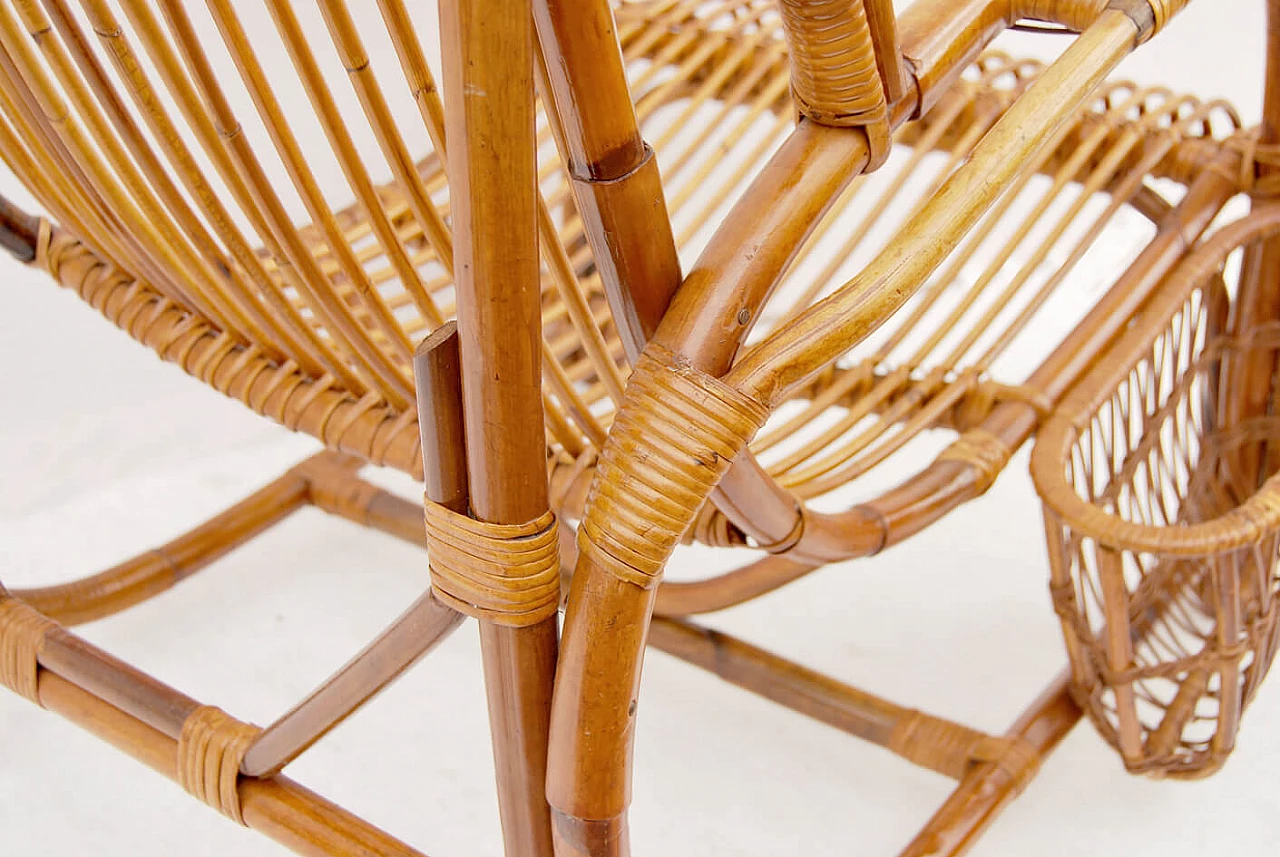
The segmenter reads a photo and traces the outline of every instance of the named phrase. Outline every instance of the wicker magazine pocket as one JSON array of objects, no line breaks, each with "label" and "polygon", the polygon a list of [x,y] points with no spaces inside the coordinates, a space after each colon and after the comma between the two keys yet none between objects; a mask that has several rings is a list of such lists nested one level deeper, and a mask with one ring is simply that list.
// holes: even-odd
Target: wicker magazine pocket
[{"label": "wicker magazine pocket", "polygon": [[1275,405],[1280,322],[1249,311],[1238,273],[1257,261],[1263,241],[1280,233],[1280,215],[1265,209],[1222,229],[1183,261],[1119,341],[1063,401],[1040,435],[1031,469],[1044,506],[1053,599],[1066,640],[1076,698],[1106,740],[1119,751],[1129,771],[1176,777],[1202,777],[1218,769],[1235,745],[1240,719],[1274,658],[1277,642],[1277,545],[1280,520],[1280,416]]}]

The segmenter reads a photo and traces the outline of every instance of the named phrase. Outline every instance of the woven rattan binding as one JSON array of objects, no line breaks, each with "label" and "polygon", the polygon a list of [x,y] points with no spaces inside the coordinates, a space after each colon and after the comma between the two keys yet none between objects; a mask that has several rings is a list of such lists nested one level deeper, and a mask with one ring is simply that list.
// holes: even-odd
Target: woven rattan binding
[{"label": "woven rattan binding", "polygon": [[602,558],[618,577],[645,589],[656,585],[663,566],[715,485],[767,417],[767,410],[725,384],[685,364],[678,356],[651,344],[637,363],[619,416],[603,451],[587,502],[588,514],[579,527],[579,550]]},{"label": "woven rattan binding", "polygon": [[560,600],[559,536],[555,517],[550,511],[533,521],[519,525],[502,525],[483,522],[427,500],[424,505],[428,548],[433,589],[441,601],[468,615],[513,627],[535,625],[556,614]]},{"label": "woven rattan binding", "polygon": [[57,624],[25,603],[0,591],[0,684],[36,704],[40,704],[38,692],[38,656],[44,644],[45,635]]},{"label": "woven rattan binding", "polygon": [[214,706],[200,706],[188,716],[183,725],[177,748],[177,772],[179,784],[190,794],[239,824],[245,825],[238,789],[241,761],[260,729],[241,722]]}]

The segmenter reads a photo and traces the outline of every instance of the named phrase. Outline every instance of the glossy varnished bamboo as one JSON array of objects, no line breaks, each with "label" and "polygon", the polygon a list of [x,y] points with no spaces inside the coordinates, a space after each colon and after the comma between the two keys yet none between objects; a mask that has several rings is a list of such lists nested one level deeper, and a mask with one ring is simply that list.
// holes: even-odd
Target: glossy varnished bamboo
[{"label": "glossy varnished bamboo", "polygon": [[[702,86],[694,24],[658,6],[649,27],[618,27],[605,0],[445,1],[443,12],[451,211],[434,210],[440,172],[409,162],[344,2],[324,2],[325,23],[403,194],[385,212],[343,125],[361,116],[340,116],[287,2],[269,4],[313,109],[367,220],[345,232],[350,212],[328,212],[230,2],[210,2],[216,24],[315,225],[295,230],[259,165],[181,3],[162,2],[167,35],[145,3],[122,4],[153,63],[174,86],[175,96],[251,224],[268,244],[262,254],[246,245],[163,117],[125,35],[102,0],[84,0],[93,33],[82,32],[62,0],[45,0],[53,28],[32,3],[3,16],[0,88],[16,131],[0,129],[56,216],[97,253],[137,279],[129,294],[151,287],[212,323],[196,354],[215,354],[224,338],[244,338],[275,360],[293,359],[358,410],[381,396],[400,408],[411,392],[398,362],[423,326],[402,329],[360,266],[374,256],[357,245],[372,232],[428,327],[441,320],[431,286],[413,268],[433,253],[447,270],[456,252],[461,340],[442,329],[418,351],[423,459],[428,498],[494,523],[524,523],[547,509],[545,407],[559,457],[588,461],[609,420],[586,412],[602,389],[616,401],[620,381],[600,360],[614,346],[634,355],[650,334],[695,368],[729,380],[771,405],[800,394],[809,378],[891,314],[1052,134],[1106,68],[1154,28],[1148,0],[920,0],[896,20],[888,0],[849,0],[866,13],[889,121],[896,124],[947,104],[961,73],[996,34],[1024,17],[1087,33],[994,130],[971,121],[951,153],[971,165],[927,193],[913,224],[863,274],[807,313],[801,305],[742,361],[738,354],[767,300],[802,254],[829,206],[846,195],[870,158],[865,130],[800,121],[730,212],[683,286],[655,157],[638,127],[665,100],[652,90],[633,107],[622,57],[656,59],[640,81],[674,68],[679,86]],[[558,857],[626,855],[631,741],[644,645],[666,648],[742,686],[881,744],[903,709],[714,632],[649,616],[714,610],[761,595],[833,559],[874,553],[913,534],[990,484],[971,462],[940,460],[894,490],[842,513],[815,513],[744,453],[713,495],[732,537],[778,551],[722,578],[637,592],[579,565],[568,610],[569,638],[557,698],[556,766],[547,787],[559,808]],[[95,618],[149,597],[305,503],[421,545],[420,509],[356,478],[356,461],[334,456],[297,468],[256,499],[161,550],[76,585],[19,593],[67,619]],[[1141,306],[1239,186],[1241,148],[1222,147],[1172,211],[1153,204],[1160,231],[1139,258],[1026,383],[1040,399],[997,403],[978,427],[1012,451]],[[481,631],[507,854],[550,855],[551,834],[541,793],[556,634],[555,619],[521,632],[482,623]],[[44,647],[41,692],[147,756],[173,755],[144,730],[173,738],[197,703],[59,629]],[[275,771],[412,662],[416,652],[459,621],[427,595],[350,664],[264,734],[276,743],[247,769]],[[554,245],[558,227],[534,192],[531,19],[536,21],[544,99],[582,219],[571,245],[541,248],[566,304],[550,309],[539,299],[537,232]],[[976,765],[906,853],[955,855],[967,847],[1022,784],[1000,765]],[[309,822],[309,799],[285,790],[285,804],[257,818],[304,852],[353,853],[366,834],[323,806]],[[441,107],[402,0],[378,2],[442,165]],[[1248,250],[1238,325],[1275,316],[1280,254],[1274,241]],[[84,47],[94,34],[125,71],[160,152],[173,158],[190,203],[170,182],[148,139],[113,99],[108,77]],[[1080,715],[1058,685],[1025,714],[1012,732],[1044,755]],[[587,270],[586,236],[622,342],[606,343],[574,275]],[[0,242],[20,258],[35,258],[40,224],[0,207]],[[1272,366],[1240,367],[1240,418],[1267,408]],[[1277,143],[1279,39],[1271,32],[1262,147]],[[264,259],[328,330],[323,339],[279,298]],[[792,118],[784,79],[757,85],[778,129]],[[578,346],[589,354],[597,379],[565,371],[551,354]],[[789,37],[811,50],[805,3],[790,3]],[[553,325],[567,309],[581,343],[561,333],[539,340],[541,314]],[[303,427],[322,436],[345,421],[324,410]],[[1085,189],[1127,199],[1114,183],[1088,178]],[[401,216],[419,223],[413,239],[397,235]],[[368,849],[378,854],[393,845],[370,834]],[[564,428],[575,411],[585,442]],[[542,364],[554,397],[539,398]],[[935,413],[927,427],[952,427],[947,414]],[[246,780],[246,813],[260,782]],[[1182,0],[1162,0],[1161,13],[1174,14]],[[222,267],[223,245],[240,266]]]},{"label": "glossy varnished bamboo", "polygon": [[[240,768],[247,776],[261,777],[274,775],[395,680],[442,641],[462,622],[462,615],[444,605],[428,590],[361,652],[283,716],[262,731],[246,753]],[[459,512],[467,509],[467,472],[463,437],[460,358],[456,325],[451,322],[439,328],[419,346],[414,355],[427,498]],[[365,490],[366,508],[379,499],[384,506],[388,500]],[[351,488],[365,487],[349,474],[344,481]]]},{"label": "glossy varnished bamboo", "polygon": [[623,344],[633,359],[665,313],[682,275],[655,155],[641,137],[608,0],[532,0],[540,51],[538,64],[544,98],[577,205]]},{"label": "glossy varnished bamboo", "polygon": [[[497,5],[473,0],[443,0],[441,14],[448,169],[453,203],[457,297],[470,514],[490,523],[519,524],[539,518],[548,508],[541,384],[541,315],[534,119],[534,36],[530,4],[521,0],[505,0]],[[508,857],[550,857],[552,850],[550,816],[544,793],[550,706],[557,651],[557,616],[536,625],[518,629],[481,621],[481,638],[505,846]]]},{"label": "glossy varnished bamboo", "polygon": [[[1234,330],[1242,335],[1280,316],[1280,240],[1275,239],[1246,247],[1242,263],[1241,291],[1232,323]],[[1275,411],[1273,379],[1277,370],[1275,355],[1261,351],[1236,362],[1229,368],[1225,381],[1234,391],[1228,399],[1224,416],[1229,423],[1237,423]],[[1267,0],[1266,69],[1262,122],[1258,132],[1259,149],[1273,149],[1280,145],[1280,1]],[[1256,164],[1258,191],[1254,205],[1275,203],[1269,191],[1280,173],[1280,165],[1275,157],[1264,157]],[[1259,452],[1242,452],[1255,460],[1243,462],[1241,466],[1266,470],[1269,462],[1258,460]],[[1272,469],[1280,450],[1272,449],[1269,454]]]},{"label": "glossy varnished bamboo", "polygon": [[40,588],[13,590],[13,594],[64,625],[74,625],[106,617],[148,599],[173,586],[223,556],[231,550],[263,532],[306,504],[309,497],[309,483],[300,473],[291,471],[215,517],[175,539],[104,571],[70,583]]},{"label": "glossy varnished bamboo", "polygon": [[[297,853],[311,857],[422,857],[420,852],[285,777],[279,776],[264,780],[242,779],[239,785],[240,799],[246,823]],[[53,670],[43,670],[39,682],[40,703],[170,779],[176,780],[177,737],[129,714]]]},{"label": "glossy varnished bamboo", "polygon": [[[989,133],[975,153],[918,212],[907,232],[855,280],[746,353],[729,371],[724,380],[750,398],[772,408],[836,356],[873,331],[914,292],[1017,173],[1021,163],[1041,148],[1117,62],[1135,48],[1140,33],[1134,21],[1121,11],[1104,12]],[[629,585],[591,555],[580,555],[569,594],[551,737],[553,753],[547,792],[557,813],[557,841],[561,856],[621,857],[629,853],[626,813],[630,800],[629,787],[637,692],[647,626],[653,610],[655,593]],[[680,294],[655,338],[664,343],[683,342],[686,347],[673,350],[689,359],[689,345],[701,339],[685,335],[684,318],[674,314]],[[695,368],[709,371],[705,359],[690,359]],[[723,327],[703,333],[722,340]],[[663,336],[669,324],[676,334]]]}]

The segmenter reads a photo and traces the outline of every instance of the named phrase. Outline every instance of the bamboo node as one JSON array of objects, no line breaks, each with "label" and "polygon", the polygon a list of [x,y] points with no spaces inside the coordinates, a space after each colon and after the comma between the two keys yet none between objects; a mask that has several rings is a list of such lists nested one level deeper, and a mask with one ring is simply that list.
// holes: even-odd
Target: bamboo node
[{"label": "bamboo node", "polygon": [[38,657],[43,648],[46,634],[58,624],[23,602],[8,595],[0,595],[0,684],[38,705]]},{"label": "bamboo node", "polygon": [[1145,43],[1164,28],[1171,19],[1186,5],[1189,0],[1111,0],[1107,8],[1122,12],[1131,19],[1138,30],[1137,40],[1139,44]]},{"label": "bamboo node", "polygon": [[428,551],[432,586],[441,601],[470,616],[510,627],[525,627],[538,624],[555,615],[560,601],[558,523],[550,510],[532,521],[521,524],[495,524],[478,520],[428,500],[424,504]]},{"label": "bamboo node", "polygon": [[177,771],[179,784],[190,794],[239,824],[245,825],[238,790],[241,763],[247,751],[260,732],[258,728],[235,719],[222,710],[212,706],[201,706],[191,713],[184,722],[177,746]]}]

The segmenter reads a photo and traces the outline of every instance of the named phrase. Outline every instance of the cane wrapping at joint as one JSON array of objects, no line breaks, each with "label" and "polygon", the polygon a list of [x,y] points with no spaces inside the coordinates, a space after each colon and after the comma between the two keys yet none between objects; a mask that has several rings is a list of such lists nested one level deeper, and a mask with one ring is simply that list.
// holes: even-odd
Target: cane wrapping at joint
[{"label": "cane wrapping at joint", "polygon": [[470,616],[513,627],[532,626],[556,614],[560,601],[558,528],[556,519],[550,511],[527,523],[510,525],[487,523],[453,511],[429,500],[425,505],[427,544],[433,590],[441,601]]},{"label": "cane wrapping at joint", "polygon": [[982,429],[971,429],[958,437],[953,443],[939,454],[938,460],[961,462],[974,468],[979,493],[985,493],[991,486],[1008,463],[1012,453],[1008,445],[999,437]]},{"label": "cane wrapping at joint", "polygon": [[0,684],[38,705],[38,657],[44,643],[45,635],[56,623],[20,600],[0,594]]},{"label": "cane wrapping at joint", "polygon": [[637,363],[623,402],[601,455],[578,535],[579,549],[621,579],[646,589],[656,585],[665,562],[726,470],[766,419],[767,409],[719,380],[683,364],[669,352],[651,344]]},{"label": "cane wrapping at joint", "polygon": [[989,735],[962,725],[916,710],[904,712],[891,733],[888,749],[911,762],[960,781],[974,764],[992,762],[1020,786],[1033,778],[1039,766],[1039,756],[1031,745],[1023,739]]},{"label": "cane wrapping at joint", "polygon": [[877,64],[873,39],[862,0],[780,0],[779,4],[791,56],[793,95],[801,112],[820,125],[859,126],[882,121],[887,112],[885,95]]},{"label": "cane wrapping at joint", "polygon": [[257,727],[241,722],[214,706],[200,706],[185,719],[177,748],[177,771],[179,783],[188,793],[240,824],[246,825],[241,808],[238,790],[241,762],[260,731]]}]

